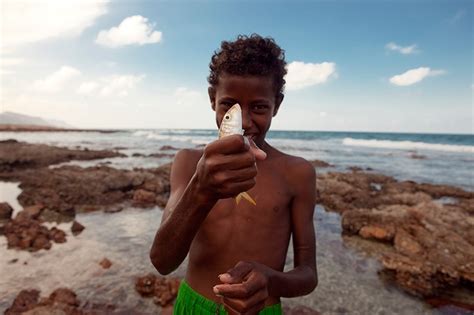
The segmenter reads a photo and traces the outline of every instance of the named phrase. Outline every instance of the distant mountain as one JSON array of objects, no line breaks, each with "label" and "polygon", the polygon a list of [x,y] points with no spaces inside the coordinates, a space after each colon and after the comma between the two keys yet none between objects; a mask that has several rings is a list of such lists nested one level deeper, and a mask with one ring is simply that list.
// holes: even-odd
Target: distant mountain
[{"label": "distant mountain", "polygon": [[39,117],[31,116],[7,111],[0,114],[0,125],[23,125],[44,126],[62,128],[69,128],[71,129],[76,128],[62,121],[49,119],[44,119]]}]

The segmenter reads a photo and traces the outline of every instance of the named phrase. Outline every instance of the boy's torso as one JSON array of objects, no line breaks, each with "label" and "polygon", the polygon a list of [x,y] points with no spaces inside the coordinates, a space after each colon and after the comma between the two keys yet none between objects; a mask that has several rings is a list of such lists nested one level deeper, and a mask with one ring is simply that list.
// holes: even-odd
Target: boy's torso
[{"label": "boy's torso", "polygon": [[[219,301],[212,290],[213,286],[220,283],[217,276],[231,268],[239,261],[256,261],[276,270],[283,271],[291,232],[291,214],[290,210],[293,193],[291,189],[291,161],[296,158],[284,154],[270,147],[267,159],[257,163],[258,173],[255,186],[247,192],[256,201],[257,205],[253,205],[243,198],[237,206],[234,198],[219,200],[202,224],[191,245],[186,278],[187,283],[195,290],[206,297],[215,301]],[[194,159],[188,162],[196,165],[203,152],[196,150],[193,155]],[[279,297],[270,297],[265,304],[271,305],[279,302]]]}]

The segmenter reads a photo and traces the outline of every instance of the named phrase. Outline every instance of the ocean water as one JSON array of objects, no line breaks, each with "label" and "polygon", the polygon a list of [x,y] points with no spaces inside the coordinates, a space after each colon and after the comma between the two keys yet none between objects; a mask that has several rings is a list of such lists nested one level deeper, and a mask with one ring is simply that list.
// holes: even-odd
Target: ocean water
[{"label": "ocean water", "polygon": [[[140,298],[134,290],[135,277],[155,271],[148,258],[148,251],[160,221],[162,210],[157,207],[149,209],[128,208],[119,213],[109,214],[101,212],[78,214],[77,218],[86,228],[81,234],[75,237],[70,234],[70,223],[58,226],[66,231],[68,241],[63,244],[53,244],[52,250],[33,253],[6,249],[6,239],[0,236],[0,314],[8,307],[21,289],[36,288],[41,290],[43,296],[49,295],[55,288],[66,286],[74,290],[83,303],[111,303],[117,306],[116,313],[160,314],[160,309],[149,299]],[[344,171],[352,165],[393,176],[397,179],[458,186],[473,191],[474,159],[474,137],[470,135],[447,135],[274,131],[268,134],[268,142],[282,151],[312,160],[318,159],[331,163],[334,167],[318,169],[318,172]],[[380,265],[374,257],[357,246],[357,240],[348,240],[341,236],[340,216],[326,211],[317,205],[314,220],[317,236],[317,256],[319,276],[319,284],[316,290],[307,296],[282,300],[285,305],[307,305],[325,314],[431,314],[469,314],[469,311],[453,311],[449,309],[434,309],[415,297],[409,296],[392,285],[383,282],[377,275]],[[124,130],[112,133],[86,132],[9,133],[1,131],[0,140],[11,139],[33,143],[42,143],[72,148],[111,149],[124,153],[127,157],[90,161],[72,161],[64,164],[89,166],[107,162],[109,166],[125,169],[155,167],[171,161],[176,149],[191,148],[209,143],[217,138],[216,130]],[[0,198],[11,203],[17,212],[20,207],[16,200],[20,190],[17,183],[0,183]],[[98,264],[105,256],[114,263],[110,269],[104,270]],[[172,274],[183,278],[186,269],[186,261]],[[169,153],[164,157],[133,157],[136,153],[147,155],[154,153]],[[292,246],[290,245],[285,270],[292,269]],[[175,149],[159,150],[165,144]]]},{"label": "ocean water", "polygon": [[[309,160],[323,160],[334,165],[334,167],[317,170],[321,172],[330,171],[343,171],[352,166],[371,169],[394,177],[400,180],[413,180],[419,182],[454,185],[469,190],[474,190],[474,135],[432,134],[341,132],[285,131],[270,131],[267,136],[267,141],[278,149],[287,153],[303,157]],[[44,133],[26,132],[18,133],[4,132],[0,133],[0,140],[11,138],[34,143],[43,143],[74,148],[105,149],[116,149],[128,156],[124,158],[114,158],[98,161],[79,162],[75,161],[68,163],[86,166],[94,165],[106,161],[113,167],[129,169],[136,167],[154,167],[172,161],[172,156],[159,158],[149,157],[132,157],[134,153],[148,155],[154,153],[165,153],[174,154],[176,150],[160,151],[161,146],[170,145],[176,148],[191,148],[209,143],[217,138],[217,130],[153,129],[155,130],[126,130],[110,133],[88,132],[52,132]]]}]

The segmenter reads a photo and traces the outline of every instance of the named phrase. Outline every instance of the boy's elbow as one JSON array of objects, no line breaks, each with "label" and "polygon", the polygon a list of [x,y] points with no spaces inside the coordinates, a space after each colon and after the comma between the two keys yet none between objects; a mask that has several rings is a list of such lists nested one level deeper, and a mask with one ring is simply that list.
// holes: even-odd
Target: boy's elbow
[{"label": "boy's elbow", "polygon": [[174,270],[171,266],[167,265],[159,255],[155,253],[156,252],[152,249],[149,254],[150,260],[153,265],[158,272],[162,275],[166,275],[170,274]]},{"label": "boy's elbow", "polygon": [[310,287],[310,292],[309,290],[308,294],[314,291],[318,284],[318,276],[316,271],[314,271],[313,274],[313,276],[311,280]]}]

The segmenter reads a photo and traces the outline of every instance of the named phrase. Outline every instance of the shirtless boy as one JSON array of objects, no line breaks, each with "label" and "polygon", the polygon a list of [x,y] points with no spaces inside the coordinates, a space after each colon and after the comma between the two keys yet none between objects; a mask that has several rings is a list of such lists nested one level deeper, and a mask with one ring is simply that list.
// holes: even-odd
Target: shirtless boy
[{"label": "shirtless boy", "polygon": [[[277,113],[283,98],[285,67],[284,53],[274,41],[254,34],[250,37],[240,36],[233,42],[222,42],[220,51],[215,53],[210,63],[209,90],[210,104],[216,115],[216,121],[219,126],[227,110],[236,103],[241,105],[244,135],[232,135],[213,141],[201,150],[185,149],[177,153],[171,171],[171,193],[150,252],[151,261],[161,274],[168,274],[176,269],[189,253],[189,260],[185,278],[180,287],[173,314],[254,314],[281,314],[280,297],[292,297],[305,295],[313,291],[318,283],[315,256],[315,233],[313,223],[313,216],[315,201],[315,171],[313,166],[304,159],[280,152],[264,140],[272,120]],[[283,272],[290,236],[293,236],[294,260],[294,269]],[[237,204],[234,198],[241,192],[247,192],[256,202],[256,206],[243,199]]]}]

